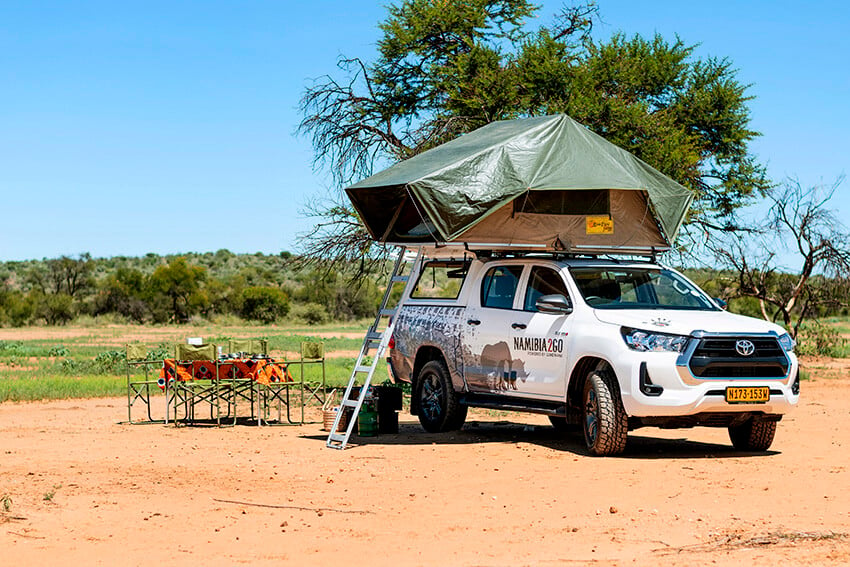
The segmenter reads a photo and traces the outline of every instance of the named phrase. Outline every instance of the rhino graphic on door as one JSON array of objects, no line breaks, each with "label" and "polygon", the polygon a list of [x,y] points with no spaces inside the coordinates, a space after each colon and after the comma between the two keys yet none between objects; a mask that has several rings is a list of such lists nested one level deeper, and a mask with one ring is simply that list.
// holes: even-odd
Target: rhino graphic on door
[{"label": "rhino graphic on door", "polygon": [[501,341],[497,343],[485,345],[480,357],[480,366],[486,374],[489,389],[493,391],[501,391],[518,390],[517,383],[518,378],[524,382],[527,377],[523,360],[512,358],[510,348],[507,342]]}]

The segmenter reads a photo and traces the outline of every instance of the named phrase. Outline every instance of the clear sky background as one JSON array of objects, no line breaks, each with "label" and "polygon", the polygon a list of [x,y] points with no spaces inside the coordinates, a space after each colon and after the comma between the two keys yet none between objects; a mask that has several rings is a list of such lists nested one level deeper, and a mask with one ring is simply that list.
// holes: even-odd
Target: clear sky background
[{"label": "clear sky background", "polygon": [[[90,253],[96,257],[219,250],[273,253],[298,250],[298,236],[313,223],[300,213],[309,197],[327,191],[330,179],[312,171],[312,152],[307,140],[295,137],[299,98],[311,78],[334,72],[339,55],[373,58],[385,2],[350,0],[277,1],[99,1],[55,2],[4,0],[0,3],[0,261]],[[617,31],[650,35],[657,31],[672,41],[676,33],[687,43],[700,43],[698,55],[728,56],[739,70],[739,80],[752,84],[752,127],[764,134],[752,146],[775,180],[794,175],[806,184],[830,183],[850,168],[850,8],[845,2],[725,1],[708,2],[599,0],[603,24],[597,27],[597,36],[606,37]],[[850,182],[844,182],[833,202],[845,224],[850,224]],[[537,16],[540,24],[549,23],[562,2],[546,1]]]}]

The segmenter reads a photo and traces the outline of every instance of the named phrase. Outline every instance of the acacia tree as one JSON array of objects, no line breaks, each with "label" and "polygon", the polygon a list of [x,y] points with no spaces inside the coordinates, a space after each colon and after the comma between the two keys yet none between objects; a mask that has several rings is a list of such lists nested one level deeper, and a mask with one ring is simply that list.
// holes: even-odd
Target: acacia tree
[{"label": "acacia tree", "polygon": [[[767,195],[772,205],[765,221],[752,232],[739,232],[717,241],[711,246],[720,262],[735,273],[734,293],[740,296],[757,298],[764,319],[774,321],[780,320],[795,339],[804,321],[825,312],[850,305],[848,294],[850,279],[850,233],[839,222],[835,212],[827,207],[829,202],[844,179],[840,177],[833,185],[805,187],[796,180],[788,180]],[[791,271],[779,264],[786,252],[800,263]]]},{"label": "acacia tree", "polygon": [[[303,118],[298,131],[312,140],[316,168],[328,171],[339,187],[370,174],[374,168],[405,159],[492,121],[564,112],[698,193],[698,200],[688,221],[711,231],[736,229],[734,211],[769,188],[764,169],[749,152],[748,143],[759,134],[749,128],[747,85],[738,81],[735,70],[726,58],[696,58],[693,47],[676,38],[672,43],[657,35],[650,39],[618,33],[603,41],[590,36],[598,12],[594,1],[564,7],[550,25],[531,31],[527,21],[538,9],[526,0],[402,0],[389,6],[374,59],[340,58],[338,74],[320,77],[305,91],[301,103]],[[319,220],[308,237],[304,252],[312,257],[357,260],[375,251],[357,215],[338,192],[308,205],[308,212]]]},{"label": "acacia tree", "polygon": [[173,258],[167,265],[161,265],[151,274],[148,284],[148,289],[153,295],[152,300],[156,301],[157,295],[171,304],[166,312],[171,320],[177,322],[186,322],[198,306],[201,289],[201,283],[207,279],[207,271],[203,266],[190,265],[184,257]]}]

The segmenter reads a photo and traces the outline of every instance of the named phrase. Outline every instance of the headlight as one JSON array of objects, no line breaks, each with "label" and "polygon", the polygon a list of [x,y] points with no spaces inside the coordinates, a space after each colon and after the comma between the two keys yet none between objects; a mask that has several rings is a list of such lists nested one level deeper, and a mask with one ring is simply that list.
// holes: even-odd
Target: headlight
[{"label": "headlight", "polygon": [[786,351],[789,352],[793,351],[793,350],[796,345],[796,341],[792,338],[791,338],[789,334],[785,333],[778,338],[779,345]]},{"label": "headlight", "polygon": [[624,327],[620,329],[623,337],[630,349],[645,352],[651,351],[656,352],[682,352],[688,343],[689,337],[685,336],[651,332]]}]

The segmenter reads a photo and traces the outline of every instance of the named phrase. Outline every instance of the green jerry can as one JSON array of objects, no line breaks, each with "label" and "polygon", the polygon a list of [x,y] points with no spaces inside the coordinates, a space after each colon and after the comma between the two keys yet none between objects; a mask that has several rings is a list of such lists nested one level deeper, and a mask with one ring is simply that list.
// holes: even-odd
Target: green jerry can
[{"label": "green jerry can", "polygon": [[362,407],[358,415],[358,435],[364,437],[376,436],[378,433],[378,413],[373,403],[365,403]]}]

